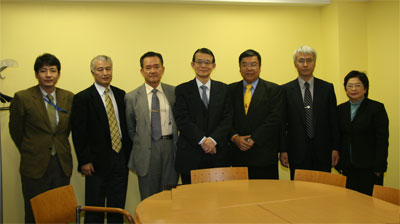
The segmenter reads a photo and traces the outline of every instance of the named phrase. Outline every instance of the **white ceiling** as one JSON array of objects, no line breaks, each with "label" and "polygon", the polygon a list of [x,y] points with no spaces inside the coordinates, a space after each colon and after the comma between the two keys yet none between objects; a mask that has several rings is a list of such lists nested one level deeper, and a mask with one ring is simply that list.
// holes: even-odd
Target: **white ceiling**
[{"label": "white ceiling", "polygon": [[247,4],[251,4],[249,5],[256,4],[296,4],[317,5],[321,5],[330,4],[332,0],[3,0],[3,2],[125,2],[148,3],[154,3],[177,4]]}]

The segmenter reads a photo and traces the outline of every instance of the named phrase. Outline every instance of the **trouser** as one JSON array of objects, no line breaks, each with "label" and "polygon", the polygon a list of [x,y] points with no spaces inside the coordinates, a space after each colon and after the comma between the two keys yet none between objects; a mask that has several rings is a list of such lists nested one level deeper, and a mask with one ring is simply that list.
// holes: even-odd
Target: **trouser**
[{"label": "trouser", "polygon": [[49,162],[48,167],[44,175],[40,178],[32,178],[21,175],[22,190],[23,192],[25,207],[25,223],[35,223],[34,217],[30,203],[30,199],[42,193],[55,188],[67,185],[69,185],[70,181],[70,177],[66,176],[61,166],[58,158],[56,153],[56,155],[52,156]]}]

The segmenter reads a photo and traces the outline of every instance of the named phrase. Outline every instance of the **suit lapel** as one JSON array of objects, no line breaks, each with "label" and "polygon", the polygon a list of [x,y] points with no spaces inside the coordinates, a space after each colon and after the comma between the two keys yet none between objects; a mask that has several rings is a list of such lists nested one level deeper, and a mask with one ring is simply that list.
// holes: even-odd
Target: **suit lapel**
[{"label": "suit lapel", "polygon": [[290,84],[290,91],[289,95],[293,97],[295,99],[293,99],[298,109],[297,111],[301,111],[302,120],[304,121],[305,120],[304,107],[303,99],[299,83],[298,84],[298,79],[294,79]]},{"label": "suit lapel", "polygon": [[149,107],[151,106],[151,102],[148,102],[148,100],[145,85],[143,84],[138,91],[138,105],[144,105],[138,108],[142,111],[139,113],[144,115],[144,119],[146,124],[146,128],[147,128],[149,133],[151,134],[151,130],[150,115]]},{"label": "suit lapel", "polygon": [[32,95],[34,104],[37,109],[38,113],[42,116],[43,120],[46,124],[46,125],[49,130],[53,130],[52,129],[48,115],[45,103],[44,102],[42,93],[39,86],[36,87],[38,88],[34,88],[34,91]]},{"label": "suit lapel", "polygon": [[190,83],[189,95],[190,94],[189,98],[194,100],[194,104],[192,105],[199,105],[199,108],[196,109],[199,110],[203,111],[207,110],[202,100],[200,95],[198,85],[197,87],[196,79],[194,79],[188,83]]},{"label": "suit lapel", "polygon": [[318,118],[317,117],[319,109],[320,109],[319,106],[323,105],[322,98],[323,96],[322,91],[323,91],[320,80],[319,79],[314,77],[314,85],[313,102],[313,115],[314,125],[315,125]]},{"label": "suit lapel", "polygon": [[[251,99],[250,104],[247,115],[248,115],[252,114],[255,109],[253,108],[261,108],[258,106],[261,102],[262,104],[262,99],[266,97],[266,87],[264,84],[264,80],[260,78],[259,79],[259,80],[255,90]],[[242,99],[244,96],[243,92],[244,90],[242,88]],[[244,105],[243,107],[243,112],[244,110]],[[241,101],[244,102],[244,100]],[[249,117],[251,117],[250,115]]]},{"label": "suit lapel", "polygon": [[[60,91],[59,92],[57,87],[56,90],[56,98],[57,106],[62,109],[66,110],[67,108],[67,104],[68,98],[67,100],[67,95]],[[58,131],[59,127],[64,127],[64,125],[67,125],[68,119],[65,118],[68,116],[66,112],[62,111],[57,111],[59,117],[58,126],[57,124],[57,129]]]},{"label": "suit lapel", "polygon": [[92,102],[96,112],[97,110],[98,112],[99,118],[102,123],[108,125],[106,126],[110,125],[108,123],[107,113],[103,102],[101,97],[94,84],[89,88],[91,99],[92,99],[91,102]]},{"label": "suit lapel", "polygon": [[[364,111],[367,106],[368,102],[368,99],[366,98],[365,97],[363,101],[360,105],[352,121],[350,122],[352,123],[356,122],[359,118],[360,115],[358,114],[366,114],[361,111]],[[349,114],[351,110],[350,105],[350,101],[349,103],[349,110]],[[349,115],[348,117],[350,118],[350,114]]]}]

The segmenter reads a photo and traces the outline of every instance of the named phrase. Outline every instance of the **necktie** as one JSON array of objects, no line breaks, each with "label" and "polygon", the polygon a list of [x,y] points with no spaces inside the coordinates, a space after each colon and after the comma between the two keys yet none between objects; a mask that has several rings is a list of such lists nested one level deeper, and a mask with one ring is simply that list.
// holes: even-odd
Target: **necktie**
[{"label": "necktie", "polygon": [[[57,125],[56,114],[56,110],[54,106],[50,104],[48,104],[47,107],[47,111],[49,118],[51,126],[51,127],[54,133],[56,130]],[[54,97],[52,95],[48,94],[47,97],[49,101],[53,104],[54,104]],[[53,143],[51,153],[51,155],[55,155],[56,153],[55,145],[53,141]]]},{"label": "necktie", "polygon": [[208,108],[208,100],[206,92],[207,88],[207,86],[203,85],[200,87],[202,90],[202,96],[201,98],[206,108]]},{"label": "necktie", "polygon": [[111,99],[108,93],[109,93],[109,89],[105,89],[104,93],[105,95],[105,100],[107,115],[109,124],[111,141],[112,143],[112,149],[118,153],[121,149],[122,147],[121,136],[120,134],[114,109]]},{"label": "necktie", "polygon": [[244,105],[245,113],[247,116],[248,109],[250,105],[251,99],[251,90],[252,86],[251,84],[247,84],[246,86],[246,90],[244,96]]},{"label": "necktie", "polygon": [[305,115],[306,133],[309,138],[313,138],[314,137],[313,122],[313,109],[312,104],[313,104],[310,90],[309,89],[309,83],[307,82],[305,82],[304,86],[306,87],[304,95],[304,101]]},{"label": "necktie", "polygon": [[161,138],[162,134],[161,129],[161,123],[160,108],[160,104],[159,99],[157,95],[157,89],[153,89],[152,91],[153,95],[152,93],[151,115],[151,135],[153,139],[155,141]]}]

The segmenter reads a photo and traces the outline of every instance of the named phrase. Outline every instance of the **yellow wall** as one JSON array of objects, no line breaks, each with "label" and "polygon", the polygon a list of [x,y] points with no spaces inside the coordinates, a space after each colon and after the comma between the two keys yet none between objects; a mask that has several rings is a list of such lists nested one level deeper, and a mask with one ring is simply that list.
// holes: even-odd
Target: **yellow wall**
[{"label": "yellow wall", "polygon": [[[11,96],[18,90],[25,89],[37,83],[34,77],[33,64],[36,57],[45,52],[54,53],[62,62],[61,77],[58,86],[76,93],[92,84],[93,80],[89,70],[90,59],[99,54],[107,54],[114,59],[114,77],[113,84],[127,91],[131,91],[144,82],[140,74],[139,57],[147,51],[154,50],[163,54],[166,68],[163,81],[175,85],[193,78],[194,74],[189,65],[193,53],[197,48],[206,47],[212,49],[216,57],[217,67],[213,74],[214,79],[229,83],[240,79],[238,64],[238,54],[249,48],[253,48],[260,52],[263,60],[261,77],[279,84],[285,83],[295,78],[296,74],[292,60],[292,53],[298,46],[306,44],[314,47],[318,51],[317,76],[334,83],[339,103],[346,101],[342,85],[343,76],[351,69],[358,69],[367,72],[371,80],[370,97],[384,103],[389,114],[391,130],[389,167],[384,185],[399,187],[399,139],[399,55],[399,2],[393,1],[358,2],[336,1],[326,6],[283,6],[176,5],[125,3],[24,3],[0,2],[0,59],[13,58],[19,62],[19,68],[8,68],[4,73],[8,77],[0,82],[0,91]],[[4,221],[9,222],[22,222],[23,204],[19,173],[19,155],[8,134],[8,112],[1,112],[3,171]],[[136,175],[130,172],[126,209],[133,213],[139,198]],[[84,201],[84,179],[75,169],[71,180],[80,204]],[[281,167],[280,172],[281,179],[289,179],[288,170]]]}]

